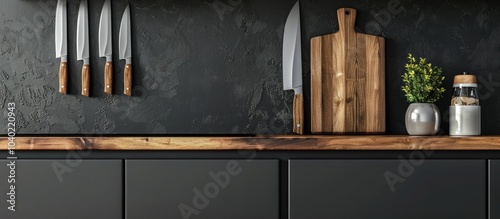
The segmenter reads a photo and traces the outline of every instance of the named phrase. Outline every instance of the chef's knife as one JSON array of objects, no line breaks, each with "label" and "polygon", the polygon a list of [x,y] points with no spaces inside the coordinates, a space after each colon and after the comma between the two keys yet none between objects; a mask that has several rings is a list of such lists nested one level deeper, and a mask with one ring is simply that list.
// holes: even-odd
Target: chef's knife
[{"label": "chef's knife", "polygon": [[300,12],[299,3],[298,1],[290,12],[285,25],[283,44],[283,80],[284,90],[294,90],[293,115],[294,133],[299,134],[303,134],[304,129],[303,108],[303,94],[302,71],[301,44]]},{"label": "chef's knife", "polygon": [[67,54],[68,56],[67,49],[67,0],[58,0],[56,11],[55,28],[55,41],[56,57],[61,59],[60,63],[59,74],[59,92],[63,94],[67,94],[67,84],[68,80],[67,73]]},{"label": "chef's knife", "polygon": [[100,19],[99,32],[99,53],[100,57],[105,57],[106,61],[104,73],[104,87],[105,93],[112,94],[112,80],[113,76],[112,59],[112,35],[111,12],[111,0],[106,0],[103,6]]},{"label": "chef's knife", "polygon": [[131,63],[132,58],[131,37],[131,33],[130,10],[130,6],[128,5],[124,11],[120,27],[119,38],[119,60],[126,59],[126,64],[124,70],[124,94],[130,96],[132,95],[132,61]]},{"label": "chef's knife", "polygon": [[89,39],[88,16],[88,7],[87,0],[81,0],[79,10],[77,24],[77,60],[83,61],[82,70],[82,96],[89,96],[90,88],[90,76],[89,53]]},{"label": "chef's knife", "polygon": [[79,61],[83,61],[82,70],[82,95],[88,97],[90,93],[90,64],[89,60],[90,56],[89,49],[89,32],[88,11],[88,7],[87,0],[80,0],[80,8],[78,11],[78,20],[76,32],[76,56]]}]

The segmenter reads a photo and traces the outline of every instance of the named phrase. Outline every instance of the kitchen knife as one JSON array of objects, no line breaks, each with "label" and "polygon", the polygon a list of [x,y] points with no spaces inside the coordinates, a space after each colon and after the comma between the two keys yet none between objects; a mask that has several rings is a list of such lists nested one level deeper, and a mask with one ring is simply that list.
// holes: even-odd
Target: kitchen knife
[{"label": "kitchen knife", "polygon": [[88,7],[87,0],[81,0],[79,10],[77,24],[77,60],[83,61],[82,70],[82,95],[88,97],[90,92],[90,76],[89,53],[89,40],[88,17]]},{"label": "kitchen knife", "polygon": [[128,5],[124,11],[120,27],[119,38],[119,60],[126,59],[126,64],[124,70],[124,94],[128,96],[132,96],[132,58],[131,37],[131,33],[130,10],[130,6]]},{"label": "kitchen knife", "polygon": [[285,26],[283,44],[283,82],[284,90],[294,90],[293,113],[293,121],[294,127],[293,129],[294,133],[302,135],[304,131],[303,104],[303,94],[302,71],[301,44],[300,12],[299,2],[297,2],[291,11],[286,21]]},{"label": "kitchen knife", "polygon": [[61,59],[60,63],[59,74],[59,92],[63,94],[67,94],[67,84],[68,80],[67,69],[67,54],[68,56],[67,49],[67,0],[58,0],[56,11],[55,28],[55,41],[56,57]]},{"label": "kitchen knife", "polygon": [[99,28],[99,53],[100,57],[105,57],[106,61],[104,73],[104,87],[105,93],[112,94],[112,80],[113,76],[112,59],[112,35],[111,12],[111,0],[106,0],[103,6],[101,13]]}]

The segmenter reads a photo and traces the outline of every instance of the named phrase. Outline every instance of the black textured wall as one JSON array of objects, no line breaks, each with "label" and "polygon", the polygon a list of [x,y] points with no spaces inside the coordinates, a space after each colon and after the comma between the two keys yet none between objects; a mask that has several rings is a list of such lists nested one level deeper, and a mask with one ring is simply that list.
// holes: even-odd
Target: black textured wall
[{"label": "black textured wall", "polygon": [[[62,95],[57,92],[59,60],[55,59],[54,36],[55,0],[1,0],[0,15],[0,105],[5,116],[8,102],[15,102],[18,134],[285,134],[291,131],[293,91],[282,91],[282,39],[285,20],[295,1],[291,0],[268,1],[258,0],[221,0],[195,1],[131,0],[135,97],[123,96],[123,61],[118,60],[118,31],[122,13],[127,1],[116,0],[112,1],[113,9],[115,94],[111,96],[103,94],[103,74],[105,59],[98,57],[97,30],[103,0],[89,0],[90,12],[91,73],[92,87],[90,98],[80,96],[80,63],[76,61],[76,23],[79,1],[68,1],[70,95]],[[405,134],[404,114],[408,105],[400,89],[401,83],[400,75],[403,71],[407,53],[427,57],[429,61],[444,68],[447,92],[438,105],[443,115],[443,129],[448,130],[447,111],[453,75],[467,70],[479,76],[483,113],[483,134],[498,134],[500,125],[498,121],[500,78],[497,74],[500,69],[500,3],[493,1],[411,1],[383,0],[351,1],[346,0],[326,1],[303,1],[301,3],[306,119],[309,123],[309,39],[314,36],[336,32],[338,28],[336,10],[340,7],[358,8],[357,31],[386,37],[387,134]],[[0,125],[6,128],[6,119],[0,119]]]}]

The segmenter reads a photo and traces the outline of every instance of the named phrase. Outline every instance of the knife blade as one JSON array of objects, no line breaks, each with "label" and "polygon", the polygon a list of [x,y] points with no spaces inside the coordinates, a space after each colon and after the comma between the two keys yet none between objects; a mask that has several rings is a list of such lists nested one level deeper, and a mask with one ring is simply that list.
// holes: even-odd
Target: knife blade
[{"label": "knife blade", "polygon": [[303,94],[302,71],[301,42],[300,13],[299,1],[298,0],[289,14],[285,24],[283,43],[283,82],[284,90],[294,90],[293,113],[293,121],[294,127],[293,129],[294,133],[302,135],[304,131],[303,104]]},{"label": "knife blade", "polygon": [[112,21],[111,10],[111,0],[106,0],[102,8],[99,26],[99,53],[100,57],[105,57],[106,61],[104,73],[104,80],[105,82],[104,87],[105,93],[112,94],[112,80],[113,76],[112,59],[112,24],[111,19]]},{"label": "knife blade", "polygon": [[88,5],[87,0],[81,0],[79,10],[77,24],[77,60],[83,61],[82,70],[82,95],[88,97],[90,93],[90,79],[89,48],[89,39],[88,16]]},{"label": "knife blade", "polygon": [[131,37],[131,33],[130,10],[130,5],[127,5],[122,18],[120,27],[119,38],[119,60],[126,59],[126,64],[124,70],[124,94],[128,96],[132,96],[132,56]]},{"label": "knife blade", "polygon": [[68,56],[67,49],[67,0],[58,0],[56,11],[55,28],[55,43],[56,57],[61,59],[60,63],[59,74],[59,92],[63,94],[67,94],[67,84],[68,80],[67,67],[67,54]]}]

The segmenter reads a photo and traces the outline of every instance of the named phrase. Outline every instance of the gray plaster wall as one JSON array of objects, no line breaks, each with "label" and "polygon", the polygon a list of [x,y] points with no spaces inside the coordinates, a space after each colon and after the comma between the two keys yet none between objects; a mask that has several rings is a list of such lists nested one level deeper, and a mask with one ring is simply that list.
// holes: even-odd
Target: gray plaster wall
[{"label": "gray plaster wall", "polygon": [[[131,0],[134,80],[134,97],[123,96],[123,61],[118,60],[118,32],[122,14],[128,1],[113,0],[114,94],[110,96],[103,93],[103,74],[105,59],[98,57],[98,23],[103,0],[89,0],[91,71],[92,89],[90,98],[81,96],[81,62],[76,62],[76,24],[79,1],[68,1],[69,75],[69,95],[58,94],[58,75],[59,61],[55,57],[54,32],[55,0],[0,0],[0,107],[4,116],[0,119],[0,127],[7,127],[7,103],[14,102],[16,106],[17,133],[27,135],[64,134],[286,134],[291,132],[293,91],[282,91],[282,40],[285,20],[295,1],[291,0],[268,1],[258,0],[194,0],[190,1],[156,0]],[[400,76],[404,69],[407,53],[427,57],[429,61],[444,68],[446,94],[437,104],[443,115],[443,130],[448,131],[448,109],[453,75],[466,71],[478,74],[482,98],[483,134],[499,134],[500,82],[499,70],[500,66],[500,3],[493,1],[406,1],[369,0],[305,1],[301,2],[303,57],[306,123],[309,123],[310,68],[309,41],[311,37],[336,32],[338,28],[336,10],[340,7],[358,8],[357,31],[386,37],[387,134],[405,134],[404,115],[408,105],[400,88],[402,83]]]}]

